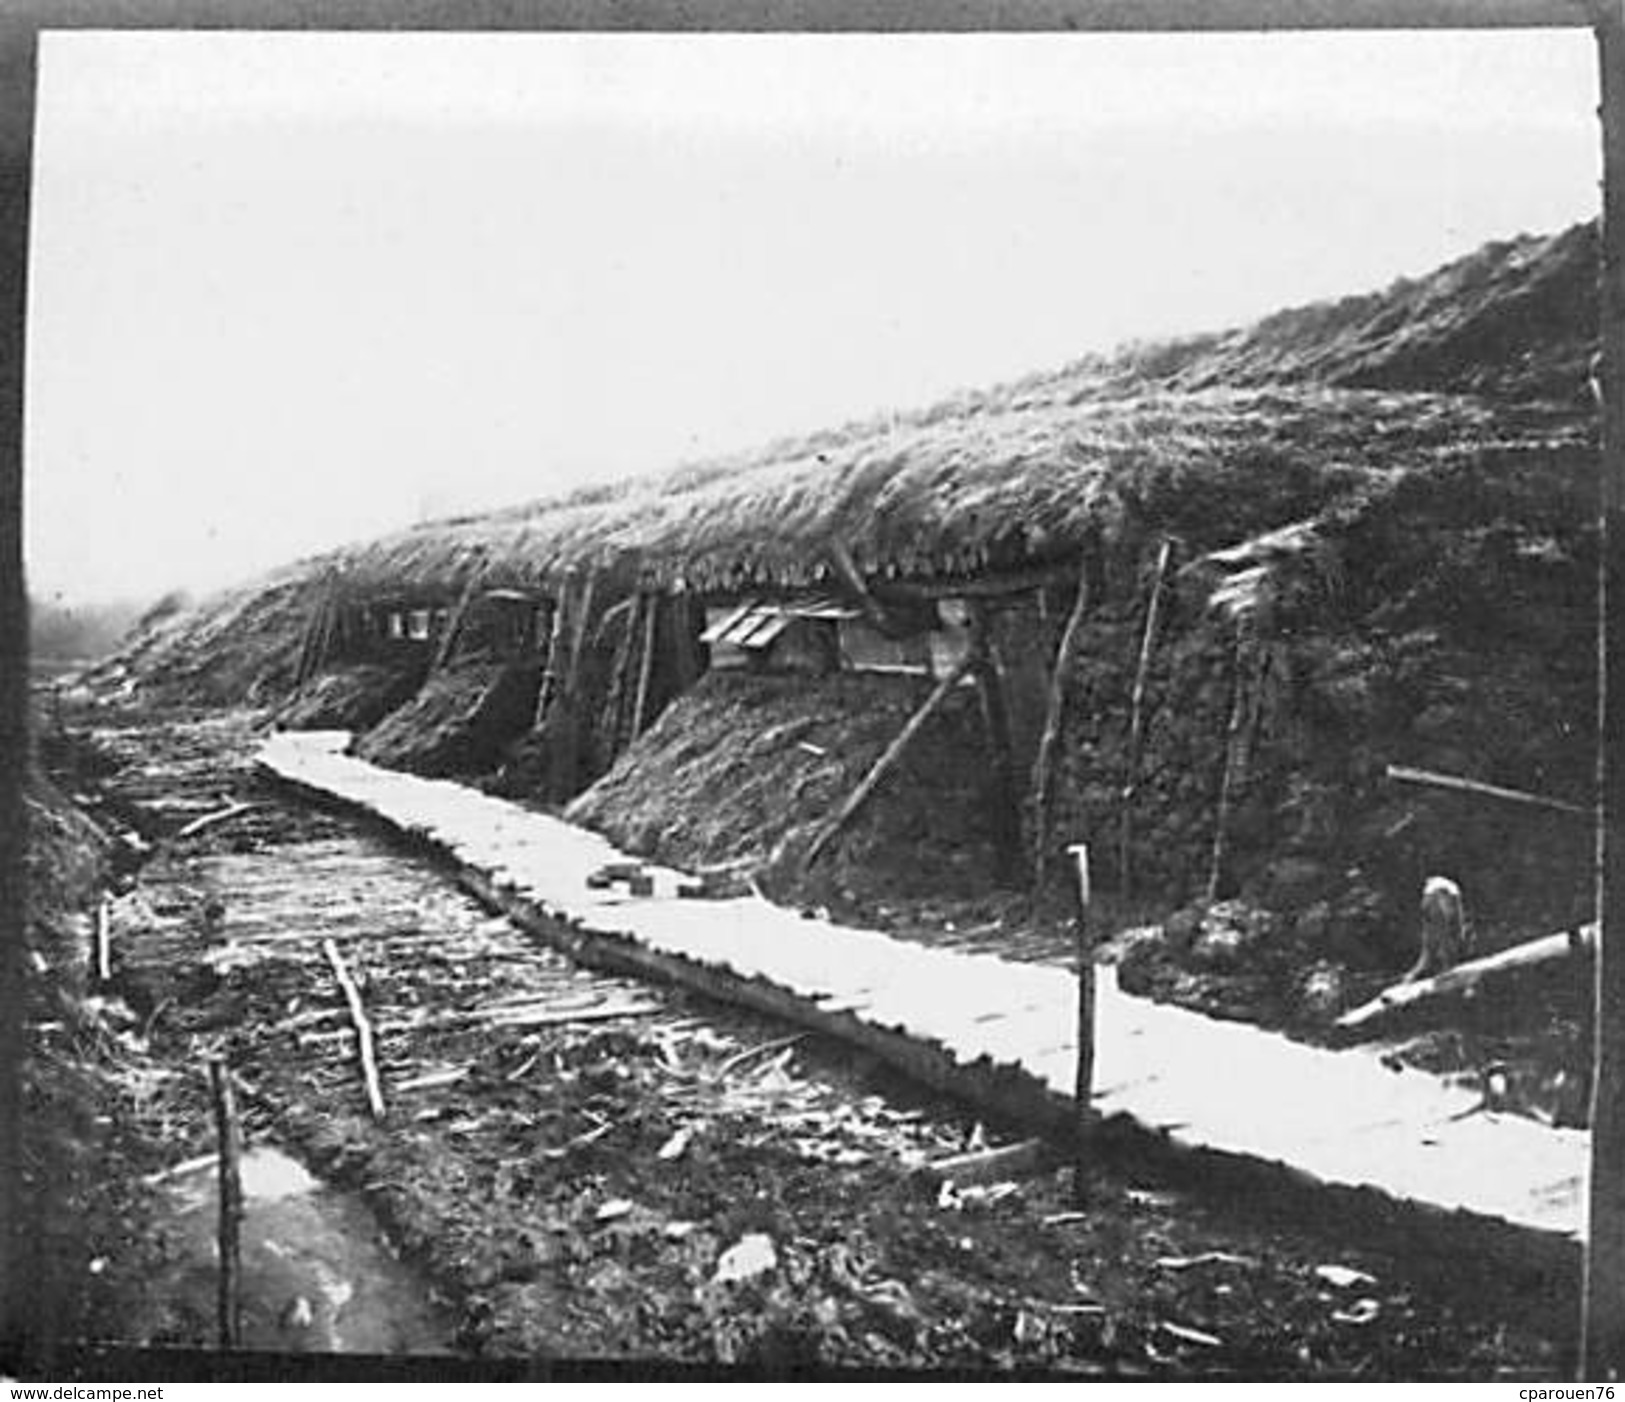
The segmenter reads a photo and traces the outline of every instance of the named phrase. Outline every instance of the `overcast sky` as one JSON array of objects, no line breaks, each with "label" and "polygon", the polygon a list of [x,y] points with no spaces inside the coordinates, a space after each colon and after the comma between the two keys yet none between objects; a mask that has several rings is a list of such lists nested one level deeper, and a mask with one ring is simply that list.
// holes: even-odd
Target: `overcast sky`
[{"label": "overcast sky", "polygon": [[60,34],[44,38],[35,162],[27,459],[29,572],[33,592],[84,601],[212,586],[431,515],[528,499],[589,479],[651,469],[1057,365],[1129,338],[1221,328],[1292,303],[1376,288],[1501,236],[1557,230],[1599,207],[1593,41],[1583,32],[1438,35],[814,37]]}]

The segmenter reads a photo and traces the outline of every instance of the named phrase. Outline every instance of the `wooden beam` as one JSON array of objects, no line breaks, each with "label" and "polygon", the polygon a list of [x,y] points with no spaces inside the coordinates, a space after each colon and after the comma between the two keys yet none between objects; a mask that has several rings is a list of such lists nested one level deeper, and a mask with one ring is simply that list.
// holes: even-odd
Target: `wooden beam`
[{"label": "wooden beam", "polygon": [[893,768],[926,722],[977,661],[975,648],[969,650],[939,682],[849,796],[840,809],[818,832],[801,863],[804,870],[810,869],[833,839],[862,807],[882,780]]},{"label": "wooden beam", "polygon": [[1089,561],[1086,555],[1079,566],[1076,595],[1059,643],[1052,667],[1044,723],[1034,763],[1031,788],[1035,891],[1041,890],[1046,878],[1049,836],[1049,804],[1055,759],[1063,723],[1069,679],[1074,666],[1090,604]]},{"label": "wooden beam", "polygon": [[653,676],[658,634],[658,620],[663,597],[658,591],[644,591],[644,621],[638,679],[632,715],[631,737],[634,741],[645,729],[651,683]]},{"label": "wooden beam", "polygon": [[977,578],[946,578],[934,580],[888,580],[874,584],[873,591],[878,600],[936,601],[947,598],[1002,598],[1068,582],[1074,567],[1069,563],[1056,563],[996,573]]},{"label": "wooden beam", "polygon": [[634,685],[632,672],[636,650],[637,636],[644,606],[643,596],[641,592],[625,602],[632,606],[627,615],[615,650],[610,677],[610,684],[603,715],[608,734],[608,749],[611,760],[621,752],[623,736],[628,728],[628,717],[631,706],[629,695]]},{"label": "wooden beam", "polygon": [[569,592],[569,581],[566,577],[561,584],[553,605],[549,634],[548,652],[533,718],[532,729],[540,729],[546,721],[549,710],[562,692],[564,665],[563,651],[568,645],[567,615]]},{"label": "wooden beam", "polygon": [[482,566],[476,566],[471,572],[448,620],[447,625],[438,642],[428,675],[432,677],[444,668],[450,661],[467,616],[477,595],[484,572]]},{"label": "wooden beam", "polygon": [[838,539],[826,545],[826,553],[845,591],[857,604],[872,627],[887,637],[897,636],[899,632],[896,622],[868,586],[846,546]]},{"label": "wooden beam", "polygon": [[1402,982],[1389,986],[1366,1003],[1341,1015],[1334,1024],[1341,1030],[1353,1030],[1399,1010],[1445,996],[1471,991],[1485,979],[1595,950],[1596,926],[1588,925],[1579,929],[1548,935],[1475,960],[1464,962],[1429,978]]},{"label": "wooden beam", "polygon": [[1595,821],[1595,809],[1564,801],[1480,782],[1465,778],[1411,767],[1389,764],[1386,770],[1387,777],[1393,781],[1527,806]]},{"label": "wooden beam", "polygon": [[1017,879],[1023,863],[1020,804],[1015,779],[1009,712],[1003,677],[992,635],[992,621],[983,605],[978,605],[973,614],[973,638],[970,651],[988,745],[993,788],[994,830],[999,880],[1009,883]]},{"label": "wooden beam", "polygon": [[1158,556],[1142,637],[1135,677],[1131,695],[1130,726],[1125,771],[1125,782],[1120,795],[1118,867],[1119,888],[1125,895],[1132,892],[1132,844],[1133,810],[1138,791],[1143,740],[1145,694],[1160,614],[1161,603],[1173,549],[1172,538],[1164,538]]}]

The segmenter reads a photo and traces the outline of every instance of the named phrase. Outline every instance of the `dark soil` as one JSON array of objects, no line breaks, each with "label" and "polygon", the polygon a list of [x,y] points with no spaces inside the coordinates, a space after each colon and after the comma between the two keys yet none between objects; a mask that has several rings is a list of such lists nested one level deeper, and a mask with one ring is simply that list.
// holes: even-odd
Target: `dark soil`
[{"label": "dark soil", "polygon": [[[289,988],[262,964],[212,979],[162,972],[183,995],[124,1032],[129,1108],[117,1127],[126,1174],[208,1148],[201,1080],[184,1073],[205,1045],[226,1044],[251,1090],[249,1135],[271,1132],[300,1147],[320,1172],[368,1197],[405,1253],[436,1280],[456,1307],[461,1346],[480,1354],[683,1360],[794,1372],[820,1368],[1035,1370],[1046,1375],[1372,1377],[1558,1375],[1568,1367],[1576,1282],[1549,1260],[1507,1256],[1460,1234],[1443,1272],[1435,1240],[1386,1208],[1387,1232],[1349,1218],[1330,1196],[1288,1213],[1287,1199],[1133,1144],[1092,1165],[1077,1217],[1069,1171],[1057,1165],[1014,1183],[947,1188],[922,1165],[1015,1128],[976,1125],[952,1105],[921,1096],[858,1057],[759,1020],[671,995],[659,1016],[497,1035],[471,1028],[413,1040],[414,1057],[473,1064],[462,1080],[400,1100],[387,1127],[366,1120],[351,1060],[336,1046],[313,1064],[288,1051]],[[95,736],[106,791],[139,811],[175,814],[177,800],[254,797],[240,764],[252,725],[170,723],[155,717]],[[148,867],[137,893],[180,892],[225,850],[265,855],[344,828],[271,802],[252,836],[213,830]],[[368,999],[412,999],[428,1009],[471,971],[420,956],[401,964],[366,956]],[[135,1233],[103,1250],[98,1289],[135,1290],[157,1244]],[[176,898],[166,926],[174,950],[207,948],[206,915]],[[422,909],[427,933],[441,917],[439,899]]]}]

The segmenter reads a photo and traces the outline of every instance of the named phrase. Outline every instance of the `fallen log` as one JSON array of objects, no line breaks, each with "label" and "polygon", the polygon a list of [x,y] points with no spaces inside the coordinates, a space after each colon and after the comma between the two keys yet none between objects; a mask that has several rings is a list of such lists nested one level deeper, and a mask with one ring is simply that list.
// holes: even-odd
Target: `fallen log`
[{"label": "fallen log", "polygon": [[1596,924],[1589,924],[1579,928],[1538,938],[1485,957],[1463,963],[1430,978],[1393,984],[1368,1002],[1339,1016],[1335,1025],[1340,1029],[1353,1029],[1398,1010],[1439,997],[1466,992],[1488,978],[1594,950],[1596,935]]},{"label": "fallen log", "polygon": [[330,938],[323,942],[324,952],[346,999],[358,1040],[359,1056],[370,1110],[376,1120],[384,1120],[386,1112],[378,1075],[371,1023],[367,1017],[360,992],[349,972],[336,945]]}]

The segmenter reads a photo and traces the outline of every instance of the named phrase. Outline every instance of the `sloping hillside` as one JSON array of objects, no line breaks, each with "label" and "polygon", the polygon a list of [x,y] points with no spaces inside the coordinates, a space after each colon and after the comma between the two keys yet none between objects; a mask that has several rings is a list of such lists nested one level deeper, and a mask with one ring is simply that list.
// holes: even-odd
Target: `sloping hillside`
[{"label": "sloping hillside", "polygon": [[[829,587],[831,540],[875,580],[1089,556],[1099,568],[1060,769],[1056,822],[1072,833],[1114,832],[1128,763],[1129,703],[1152,562],[1163,537],[1176,538],[1180,573],[1152,665],[1134,862],[1170,899],[1202,885],[1237,695],[1246,701],[1242,773],[1231,802],[1233,884],[1291,908],[1331,903],[1335,943],[1394,936],[1419,861],[1460,871],[1506,928],[1566,915],[1584,895],[1584,861],[1567,833],[1532,835],[1502,815],[1464,811],[1387,785],[1386,763],[1411,763],[1583,800],[1589,782],[1594,418],[1584,380],[1594,341],[1595,230],[1585,227],[1498,243],[1382,291],[1280,313],[1249,328],[1120,351],[927,408],[485,516],[425,526],[296,567],[203,607],[154,621],[105,675],[210,703],[286,692],[320,583],[335,570],[355,597],[439,588],[449,604],[469,577],[533,585],[569,574],[739,591],[765,584]],[[1225,572],[1200,565],[1203,554],[1262,536],[1265,543],[1234,567],[1269,598],[1268,627],[1247,633],[1208,605]],[[640,748],[580,811],[630,834],[653,798],[627,770]],[[1322,564],[1318,578],[1269,546],[1269,532],[1306,523]],[[1045,613],[1049,656],[1070,603],[1063,589]],[[408,715],[384,718],[394,753]],[[660,817],[670,845],[686,820]]]}]

